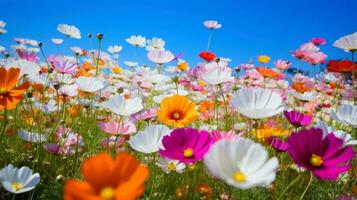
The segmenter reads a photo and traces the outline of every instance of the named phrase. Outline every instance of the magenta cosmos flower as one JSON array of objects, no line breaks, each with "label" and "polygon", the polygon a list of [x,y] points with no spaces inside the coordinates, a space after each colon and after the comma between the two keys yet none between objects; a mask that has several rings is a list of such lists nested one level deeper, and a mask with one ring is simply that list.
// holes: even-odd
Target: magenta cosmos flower
[{"label": "magenta cosmos flower", "polygon": [[343,173],[347,171],[352,167],[349,162],[354,158],[355,154],[353,148],[349,146],[343,148],[343,140],[336,138],[332,132],[325,137],[323,137],[323,131],[318,128],[312,128],[307,130],[302,130],[298,132],[292,134],[288,139],[290,147],[288,152],[295,163],[299,166],[305,168],[309,170],[317,177],[321,179],[334,180],[338,178],[339,174]]},{"label": "magenta cosmos flower", "polygon": [[171,132],[170,135],[164,136],[162,141],[164,149],[160,149],[159,153],[163,157],[171,159],[180,161],[184,163],[192,163],[203,159],[204,155],[206,154],[210,147],[213,141],[207,131],[201,131],[191,128],[179,128],[181,129],[176,129]]},{"label": "magenta cosmos flower", "polygon": [[286,118],[293,126],[298,127],[305,126],[309,125],[312,121],[313,117],[312,115],[308,115],[297,111],[284,111],[284,114]]},{"label": "magenta cosmos flower", "polygon": [[271,146],[274,149],[278,152],[284,152],[288,150],[290,146],[289,143],[282,140],[278,138],[269,137],[267,140],[267,141]]}]

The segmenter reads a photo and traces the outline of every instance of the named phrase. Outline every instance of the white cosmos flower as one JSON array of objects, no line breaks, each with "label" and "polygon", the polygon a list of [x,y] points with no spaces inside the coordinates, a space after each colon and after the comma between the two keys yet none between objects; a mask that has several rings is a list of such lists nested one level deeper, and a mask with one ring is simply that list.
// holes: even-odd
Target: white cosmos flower
[{"label": "white cosmos flower", "polygon": [[318,93],[315,91],[300,93],[294,90],[291,93],[294,97],[302,101],[311,101],[315,99],[317,97]]},{"label": "white cosmos flower", "polygon": [[59,24],[57,28],[58,31],[62,33],[68,37],[70,37],[76,39],[81,39],[81,35],[80,30],[76,27],[72,25],[64,24]]},{"label": "white cosmos flower", "polygon": [[109,46],[107,50],[109,52],[112,54],[117,54],[122,50],[122,46],[115,45],[113,46]]},{"label": "white cosmos flower", "polygon": [[253,142],[253,141],[247,138],[239,138],[235,140],[221,140],[215,143],[204,157],[204,163],[205,165],[213,176],[220,179],[229,185],[242,189],[246,189],[257,186],[265,186],[271,184],[275,179],[276,175],[276,171],[279,165],[277,157],[275,157],[268,159],[268,153],[261,144]]},{"label": "white cosmos flower", "polygon": [[104,102],[102,105],[102,107],[108,109],[112,112],[118,115],[127,116],[138,112],[143,109],[142,101],[143,100],[137,97],[130,99],[126,99],[121,95],[115,95],[111,97],[110,97],[108,101]]},{"label": "white cosmos flower", "polygon": [[334,46],[341,49],[345,51],[351,51],[349,52],[357,51],[357,32],[355,32],[355,33],[344,36],[335,41],[333,45]]},{"label": "white cosmos flower", "polygon": [[70,48],[72,52],[79,54],[82,54],[83,51],[82,48],[78,47],[72,47]]},{"label": "white cosmos flower", "polygon": [[0,34],[8,33],[6,32],[8,31],[3,28],[7,25],[6,24],[4,21],[0,20]]},{"label": "white cosmos flower", "polygon": [[130,44],[134,46],[140,47],[144,47],[146,44],[146,38],[139,35],[137,36],[132,35],[134,36],[130,36],[132,37],[126,39],[126,41]]},{"label": "white cosmos flower", "polygon": [[152,50],[154,51],[150,51],[147,53],[147,57],[153,62],[159,64],[164,64],[169,62],[172,61],[175,57],[170,51],[158,50]]},{"label": "white cosmos flower", "polygon": [[59,45],[63,43],[63,39],[57,38],[52,38],[51,40],[54,44]]},{"label": "white cosmos flower", "polygon": [[150,51],[157,50],[165,50],[164,45],[165,47],[165,41],[163,39],[154,37],[155,38],[150,39],[152,40],[147,40],[147,43],[146,50]]},{"label": "white cosmos flower", "polygon": [[12,67],[15,68],[20,68],[20,76],[26,75],[30,75],[30,76],[38,74],[40,70],[40,66],[36,63],[21,59],[20,60],[16,60],[12,62],[10,62],[4,67],[8,69]]},{"label": "white cosmos flower", "polygon": [[156,164],[158,166],[167,174],[172,173],[170,172],[176,171],[178,173],[183,173],[186,167],[186,165],[185,164],[180,162],[181,161],[167,159],[165,158],[160,157],[157,161]]},{"label": "white cosmos flower", "polygon": [[204,68],[205,70],[201,77],[203,81],[209,84],[214,84],[214,85],[223,83],[231,81],[234,79],[231,74],[232,74],[232,72],[231,68],[227,67],[227,62],[222,62],[224,61],[217,63],[218,62],[213,62],[206,64]]},{"label": "white cosmos flower", "polygon": [[29,39],[25,39],[25,44],[29,44],[28,45],[37,47],[39,42],[35,40]]},{"label": "white cosmos flower", "polygon": [[77,78],[75,82],[77,84],[78,88],[85,92],[93,93],[101,90],[105,88],[108,84],[107,82],[100,79],[99,78],[91,77],[89,77],[81,76]]},{"label": "white cosmos flower", "polygon": [[24,166],[19,169],[15,167],[11,164],[7,165],[7,166],[0,170],[0,179],[1,183],[6,190],[14,194],[18,194],[26,192],[31,190],[35,188],[36,186],[40,181],[40,177],[39,173],[35,173],[34,175],[32,170],[26,166]]},{"label": "white cosmos flower", "polygon": [[33,132],[26,131],[22,129],[20,129],[18,133],[18,136],[22,139],[28,142],[34,143],[38,143],[43,142],[47,140],[47,136],[46,135]]},{"label": "white cosmos flower", "polygon": [[28,48],[27,50],[30,52],[37,53],[41,50],[38,48]]},{"label": "white cosmos flower", "polygon": [[204,26],[209,29],[218,29],[222,27],[222,25],[217,22],[219,21],[213,20],[207,20],[203,22]]},{"label": "white cosmos flower", "polygon": [[277,93],[269,89],[257,88],[244,88],[239,90],[235,93],[233,93],[231,103],[235,110],[247,117],[253,119],[260,119],[270,117],[280,113],[285,109],[282,105],[282,100],[281,96]]},{"label": "white cosmos flower", "polygon": [[341,130],[335,130],[332,128],[328,126],[326,122],[322,121],[319,120],[316,124],[315,128],[320,128],[323,132],[324,137],[325,137],[329,134],[332,133],[338,138],[342,139],[343,141],[343,146],[348,146],[357,145],[357,140],[354,140],[351,135]]},{"label": "white cosmos flower", "polygon": [[6,51],[5,47],[0,45],[0,52],[4,51],[5,49]]},{"label": "white cosmos flower", "polygon": [[330,114],[333,119],[343,124],[344,124],[354,127],[352,128],[357,128],[357,106],[347,104],[343,104],[338,107],[336,111],[332,110]]},{"label": "white cosmos flower", "polygon": [[136,62],[128,61],[124,61],[124,64],[130,67],[137,67],[138,65],[138,63]]},{"label": "white cosmos flower", "polygon": [[139,132],[135,135],[130,138],[129,142],[128,142],[133,149],[142,153],[152,153],[157,152],[161,147],[162,149],[162,139],[164,136],[169,134],[170,132],[169,128],[163,125],[153,125],[146,127],[144,130]]},{"label": "white cosmos flower", "polygon": [[78,86],[75,84],[70,85],[66,84],[65,85],[61,85],[61,86],[58,91],[59,91],[59,94],[63,96],[74,97],[78,95]]}]

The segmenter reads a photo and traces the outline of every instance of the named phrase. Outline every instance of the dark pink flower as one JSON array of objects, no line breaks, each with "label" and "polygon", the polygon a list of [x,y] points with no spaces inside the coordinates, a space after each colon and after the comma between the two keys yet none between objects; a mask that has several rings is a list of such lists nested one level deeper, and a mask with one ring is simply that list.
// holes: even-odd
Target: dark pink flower
[{"label": "dark pink flower", "polygon": [[22,59],[32,62],[36,62],[40,59],[39,58],[36,54],[36,53],[21,49],[16,49],[16,52],[18,56]]},{"label": "dark pink flower", "polygon": [[323,38],[322,38],[317,37],[313,38],[309,41],[312,43],[318,46],[319,45],[321,45],[326,44],[326,40]]},{"label": "dark pink flower", "polygon": [[206,154],[210,147],[213,142],[210,135],[207,131],[200,131],[196,129],[190,128],[179,128],[181,129],[176,129],[171,132],[170,135],[164,136],[162,141],[163,145],[163,149],[159,149],[160,156],[165,157],[171,159],[180,161],[184,163],[192,163],[203,159],[204,155]]},{"label": "dark pink flower", "polygon": [[289,143],[281,140],[282,139],[270,137],[267,140],[267,141],[276,151],[280,152],[284,152],[288,150],[289,148]]},{"label": "dark pink flower", "polygon": [[296,111],[286,111],[285,110],[284,115],[286,118],[293,126],[298,127],[305,126],[309,125],[312,121],[313,117],[314,116],[306,114]]},{"label": "dark pink flower", "polygon": [[288,142],[290,146],[288,152],[291,157],[295,163],[299,166],[311,171],[315,176],[321,179],[332,180],[336,180],[339,175],[349,170],[352,166],[350,162],[354,157],[356,155],[352,146],[343,147],[343,140],[338,138],[332,133],[331,133],[324,137],[322,129],[316,128],[312,128],[307,130],[303,130],[294,133],[288,138]]}]

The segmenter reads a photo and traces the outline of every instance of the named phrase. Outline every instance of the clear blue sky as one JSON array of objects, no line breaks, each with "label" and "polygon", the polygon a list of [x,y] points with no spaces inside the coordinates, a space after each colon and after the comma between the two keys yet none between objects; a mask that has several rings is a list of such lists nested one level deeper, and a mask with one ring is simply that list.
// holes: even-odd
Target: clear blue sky
[{"label": "clear blue sky", "polygon": [[[233,66],[247,62],[250,57],[256,58],[259,54],[267,54],[274,60],[281,58],[294,61],[289,52],[313,37],[322,37],[327,39],[328,43],[322,47],[323,51],[328,54],[330,59],[349,58],[349,54],[332,47],[332,43],[341,36],[357,31],[357,20],[356,16],[357,0],[300,0],[296,1],[280,0],[229,0],[211,1],[181,0],[177,1],[161,0],[110,0],[78,1],[72,0],[23,0],[19,1],[0,0],[0,19],[6,22],[8,33],[0,36],[0,44],[7,47],[13,43],[12,38],[17,37],[31,38],[44,42],[44,48],[47,54],[59,52],[51,42],[50,38],[63,36],[55,29],[60,22],[75,25],[80,28],[82,35],[82,40],[71,39],[66,41],[66,47],[79,46],[86,48],[90,46],[85,34],[101,32],[106,36],[102,43],[105,49],[112,44],[122,45],[121,61],[134,59],[134,48],[125,42],[125,39],[134,34],[139,34],[148,38],[155,37],[162,37],[166,42],[166,48],[174,53],[185,52],[184,58],[194,66],[200,59],[196,55],[206,47],[208,32],[201,23],[206,19],[216,19],[224,26],[213,34],[211,48],[217,55],[231,58]],[[146,52],[143,48],[139,53],[141,62],[146,62]]]}]

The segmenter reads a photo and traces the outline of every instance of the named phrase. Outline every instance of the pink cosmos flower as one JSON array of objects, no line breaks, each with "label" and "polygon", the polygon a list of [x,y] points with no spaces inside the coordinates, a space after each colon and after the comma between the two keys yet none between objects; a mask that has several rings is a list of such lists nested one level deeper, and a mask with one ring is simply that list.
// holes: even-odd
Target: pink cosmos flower
[{"label": "pink cosmos flower", "polygon": [[152,109],[145,110],[138,113],[132,115],[131,118],[134,123],[137,121],[144,120],[148,120],[153,118],[157,116],[157,114],[158,108],[150,108]]},{"label": "pink cosmos flower", "polygon": [[286,118],[293,126],[298,127],[305,126],[309,125],[312,121],[313,120],[313,116],[312,115],[308,115],[297,111],[284,111],[284,115]]},{"label": "pink cosmos flower", "polygon": [[190,128],[179,128],[181,129],[176,129],[172,131],[169,135],[164,136],[162,141],[163,145],[163,149],[159,149],[160,156],[165,157],[169,159],[177,160],[184,163],[192,163],[203,159],[204,155],[206,154],[210,147],[214,143],[212,139],[207,131],[200,131],[196,129]]},{"label": "pink cosmos flower", "polygon": [[312,65],[322,64],[324,63],[326,58],[327,58],[327,55],[321,52],[314,52],[309,54],[307,54],[309,55],[304,58],[305,61]]},{"label": "pink cosmos flower", "polygon": [[282,70],[286,70],[290,67],[292,63],[289,61],[285,61],[280,59],[274,62],[275,67],[277,67],[277,68]]},{"label": "pink cosmos flower", "polygon": [[270,137],[266,139],[268,140],[267,141],[272,147],[274,149],[278,152],[284,152],[288,150],[290,146],[288,142],[282,141],[281,139],[277,138]]},{"label": "pink cosmos flower", "polygon": [[122,121],[118,123],[114,121],[111,122],[99,122],[98,125],[101,130],[112,135],[128,135],[134,132],[136,132],[136,128],[134,123],[127,121]]},{"label": "pink cosmos flower", "polygon": [[71,129],[67,128],[65,128],[61,126],[57,129],[56,134],[57,143],[49,143],[44,145],[45,149],[50,153],[58,155],[64,155],[73,154],[77,151],[80,151],[84,145],[83,139],[81,135],[74,133]]},{"label": "pink cosmos flower", "polygon": [[314,38],[313,38],[309,41],[312,43],[318,46],[321,45],[326,44],[326,40],[323,38],[316,37]]},{"label": "pink cosmos flower", "polygon": [[298,50],[294,50],[292,53],[292,56],[298,59],[299,60],[301,60],[305,58],[309,53],[308,51],[300,49],[296,49]]},{"label": "pink cosmos flower", "polygon": [[122,137],[112,136],[111,137],[105,138],[100,142],[101,146],[105,148],[110,148],[114,147],[115,143],[116,145],[116,147],[121,147],[123,146],[125,142],[125,138]]},{"label": "pink cosmos flower", "polygon": [[169,62],[173,60],[175,57],[170,51],[158,50],[148,51],[147,57],[153,62],[159,64],[164,64]]},{"label": "pink cosmos flower", "polygon": [[243,132],[239,134],[236,134],[234,130],[231,130],[227,132],[219,131],[220,130],[216,130],[212,132],[211,131],[211,136],[214,142],[216,142],[223,139],[232,140],[236,139],[237,138],[243,134]]},{"label": "pink cosmos flower", "polygon": [[62,59],[58,60],[57,60],[53,62],[52,61],[52,66],[57,72],[65,74],[72,74],[77,70],[78,66],[70,61]]},{"label": "pink cosmos flower", "polygon": [[24,49],[16,49],[16,52],[18,56],[22,59],[32,62],[36,62],[39,61],[39,57],[36,54],[36,53],[28,51]]}]

